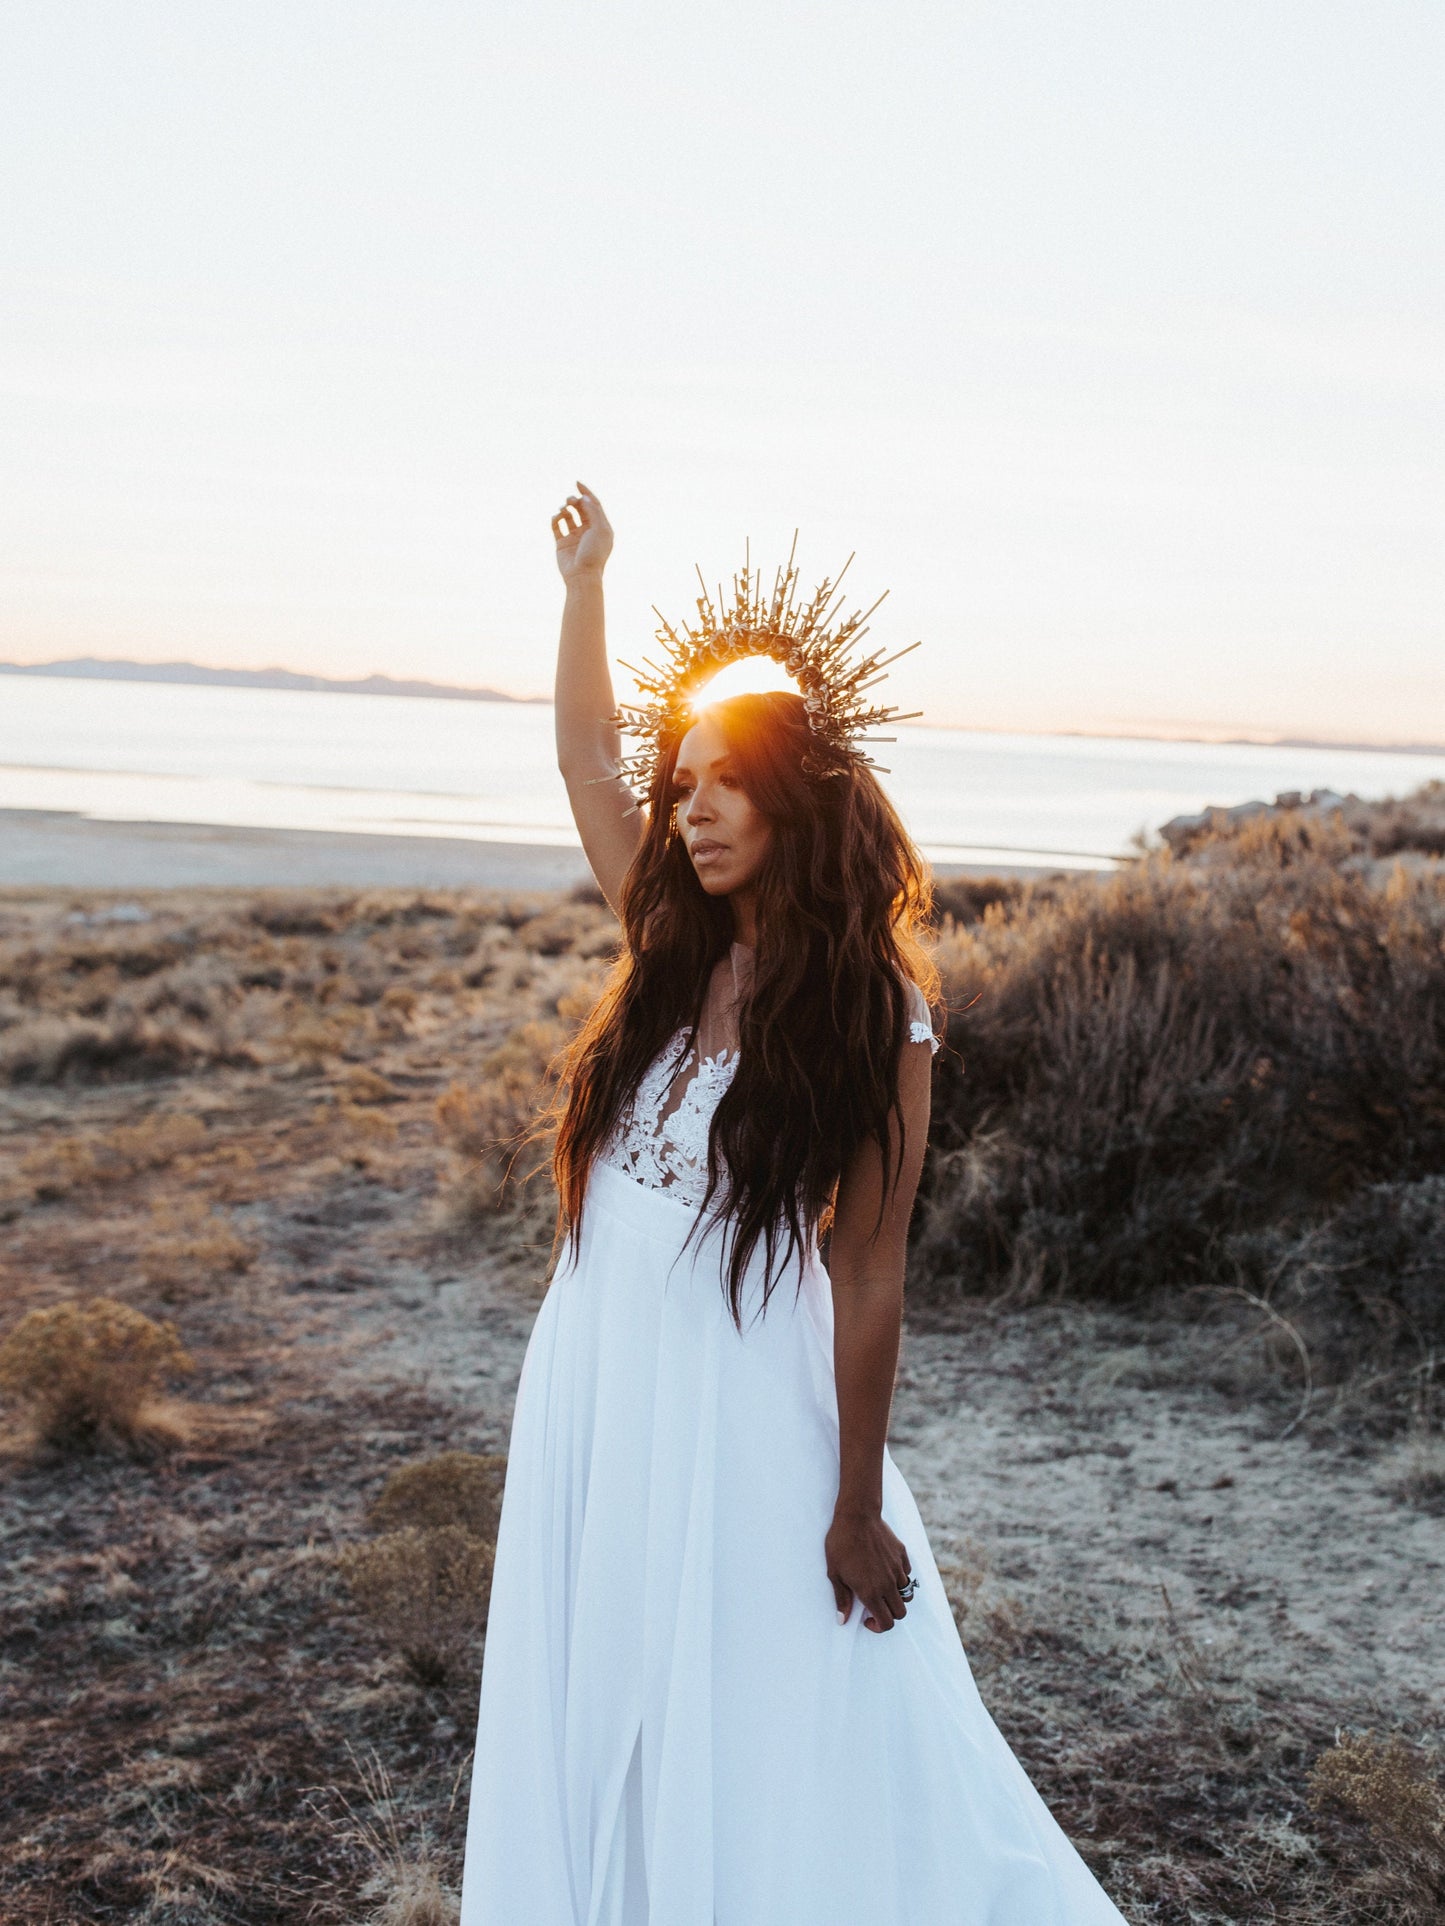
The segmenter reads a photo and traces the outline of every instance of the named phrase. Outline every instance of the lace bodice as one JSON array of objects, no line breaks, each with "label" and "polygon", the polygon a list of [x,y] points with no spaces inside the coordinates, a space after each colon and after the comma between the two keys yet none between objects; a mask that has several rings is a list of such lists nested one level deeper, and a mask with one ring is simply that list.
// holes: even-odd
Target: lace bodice
[{"label": "lace bodice", "polygon": [[[736,943],[714,972],[696,1037],[690,1045],[687,1030],[676,1031],[643,1076],[632,1101],[601,1151],[601,1160],[647,1188],[665,1191],[690,1208],[699,1208],[706,1192],[709,1133],[713,1116],[735,1073],[738,1061],[736,1008],[750,978],[752,951]],[[909,1041],[939,1047],[922,993],[911,983]]]},{"label": "lace bodice", "polygon": [[640,1083],[632,1104],[602,1152],[602,1159],[648,1188],[673,1192],[677,1199],[694,1207],[700,1205],[706,1192],[708,1143],[712,1117],[736,1070],[737,1052],[726,1047],[698,1061],[696,1050],[687,1053],[696,1066],[683,1088],[680,1102],[664,1122],[664,1112],[687,1041],[687,1031],[679,1031],[656,1059]]}]

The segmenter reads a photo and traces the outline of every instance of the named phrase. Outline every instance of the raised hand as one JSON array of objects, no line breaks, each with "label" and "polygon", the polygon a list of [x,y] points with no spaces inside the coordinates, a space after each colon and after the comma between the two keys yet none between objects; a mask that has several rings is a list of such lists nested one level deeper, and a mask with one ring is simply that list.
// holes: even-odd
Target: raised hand
[{"label": "raised hand", "polygon": [[569,583],[590,573],[600,577],[613,546],[613,532],[598,498],[579,480],[576,491],[552,518],[551,524],[555,542],[557,566],[564,580]]}]

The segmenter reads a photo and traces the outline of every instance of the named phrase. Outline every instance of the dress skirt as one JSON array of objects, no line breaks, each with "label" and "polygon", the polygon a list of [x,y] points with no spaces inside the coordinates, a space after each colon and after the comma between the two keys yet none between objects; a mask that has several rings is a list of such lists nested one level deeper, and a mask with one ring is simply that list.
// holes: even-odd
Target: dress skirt
[{"label": "dress skirt", "polygon": [[884,1516],[907,1548],[918,1589],[905,1618],[884,1635],[864,1630],[860,1605],[840,1626],[822,1550],[837,1491],[838,1441],[829,1278],[816,1255],[778,1285],[762,1318],[758,1276],[750,1277],[740,1334],[725,1304],[719,1231],[687,1241],[694,1209],[601,1163],[590,1177],[579,1250],[560,1264],[538,1314],[520,1378],[495,1564],[469,1815],[460,1926],[1046,1926],[1118,1926],[1121,1918],[1057,1825],[981,1704],[913,1496],[890,1456],[884,1466]]}]

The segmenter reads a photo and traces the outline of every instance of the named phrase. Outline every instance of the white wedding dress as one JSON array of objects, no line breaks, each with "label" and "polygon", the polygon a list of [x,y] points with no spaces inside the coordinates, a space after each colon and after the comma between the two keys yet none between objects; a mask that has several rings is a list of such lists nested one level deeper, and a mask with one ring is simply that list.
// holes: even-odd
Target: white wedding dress
[{"label": "white wedding dress", "polygon": [[[838,1442],[829,1279],[816,1253],[780,1283],[758,1319],[759,1278],[751,1278],[741,1334],[726,1307],[716,1229],[683,1248],[705,1186],[708,1122],[737,1064],[732,1011],[752,959],[738,944],[715,973],[694,1047],[682,1032],[658,1059],[589,1179],[579,1251],[561,1261],[537,1317],[520,1378],[496,1557],[469,1814],[460,1926],[1008,1926],[1121,1926],[1121,1918],[1050,1815],[979,1700],[917,1507],[890,1455],[884,1463],[884,1516],[907,1548],[918,1589],[905,1618],[884,1635],[864,1630],[860,1606],[840,1626],[822,1552],[837,1489]],[[932,1043],[922,997],[911,1039]]]}]

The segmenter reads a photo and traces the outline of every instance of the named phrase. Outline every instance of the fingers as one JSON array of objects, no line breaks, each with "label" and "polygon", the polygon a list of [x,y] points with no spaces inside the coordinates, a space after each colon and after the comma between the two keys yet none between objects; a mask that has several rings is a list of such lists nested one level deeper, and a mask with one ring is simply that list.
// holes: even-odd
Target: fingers
[{"label": "fingers", "polygon": [[551,525],[554,538],[559,544],[576,539],[586,526],[586,519],[580,502],[574,496],[552,516]]},{"label": "fingers", "polygon": [[[902,1595],[901,1584],[896,1581],[883,1589],[871,1600],[866,1603],[864,1623],[869,1630],[886,1631],[907,1616],[907,1606]],[[906,1573],[903,1582],[907,1582]]]},{"label": "fingers", "polygon": [[839,1579],[829,1574],[834,1593],[838,1622],[842,1624],[846,1623],[851,1614],[854,1596],[850,1588]]}]

